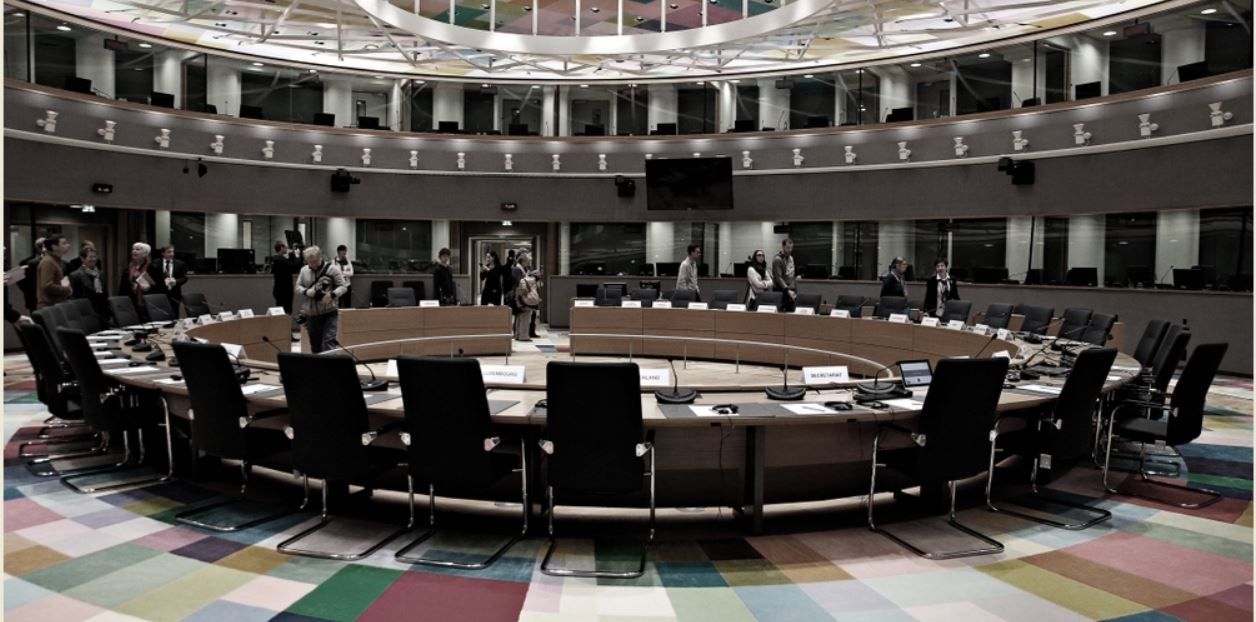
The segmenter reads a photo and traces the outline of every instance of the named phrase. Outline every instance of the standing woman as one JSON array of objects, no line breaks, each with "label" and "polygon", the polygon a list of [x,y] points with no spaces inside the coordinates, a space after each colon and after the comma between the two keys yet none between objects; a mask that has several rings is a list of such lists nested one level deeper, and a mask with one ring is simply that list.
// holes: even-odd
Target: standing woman
[{"label": "standing woman", "polygon": [[502,304],[503,282],[510,278],[509,269],[502,266],[495,251],[489,250],[481,267],[480,277],[482,281],[480,301],[480,305],[498,305]]},{"label": "standing woman", "polygon": [[753,252],[747,267],[748,293],[746,303],[748,307],[752,306],[758,294],[773,289],[773,281],[768,271],[765,252],[760,249]]},{"label": "standing woman", "polygon": [[514,296],[515,304],[514,329],[515,339],[524,342],[531,341],[530,332],[530,327],[533,315],[541,301],[538,284],[535,271],[530,270],[530,255],[525,252],[519,254],[512,272],[511,280],[514,284]]},{"label": "standing woman", "polygon": [[150,264],[151,246],[142,242],[138,242],[132,245],[131,254],[131,261],[122,273],[116,295],[130,297],[137,311],[142,319],[147,319],[147,311],[144,304],[143,296],[148,293],[154,284],[148,273]]},{"label": "standing woman", "polygon": [[80,267],[69,274],[73,294],[73,298],[81,298],[89,300],[97,315],[106,320],[110,316],[107,300],[105,277],[99,265],[98,253],[94,246],[83,245],[79,253]]}]

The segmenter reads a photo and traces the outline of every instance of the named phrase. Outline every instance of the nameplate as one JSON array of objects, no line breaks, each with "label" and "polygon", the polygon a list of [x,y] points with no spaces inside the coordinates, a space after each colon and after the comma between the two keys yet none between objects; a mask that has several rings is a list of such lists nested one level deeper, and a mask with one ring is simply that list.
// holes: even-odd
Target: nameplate
[{"label": "nameplate", "polygon": [[665,369],[639,369],[640,387],[671,387],[670,370]]},{"label": "nameplate", "polygon": [[419,300],[419,306],[423,308],[439,307],[440,305],[439,300]]},{"label": "nameplate", "polygon": [[485,383],[504,384],[522,384],[525,380],[525,367],[521,365],[481,365],[482,378]]},{"label": "nameplate", "polygon": [[268,316],[279,316],[286,315],[285,310],[281,307],[271,307],[267,309],[266,314]]},{"label": "nameplate", "polygon": [[594,300],[586,299],[578,299],[573,301],[573,307],[595,307]]},{"label": "nameplate", "polygon": [[623,300],[621,304],[623,308],[643,308],[642,301],[638,300]]},{"label": "nameplate", "polygon": [[215,319],[209,314],[203,314],[198,317],[198,321],[201,325],[212,323]]},{"label": "nameplate", "polygon": [[833,309],[830,314],[831,317],[848,319],[850,318],[850,314],[849,310],[841,309]]},{"label": "nameplate", "polygon": [[730,303],[726,308],[727,311],[737,311],[744,312],[748,309],[745,304],[737,303]]},{"label": "nameplate", "polygon": [[1002,351],[995,352],[993,355],[994,358],[1001,358],[1010,359],[1011,357],[1009,352],[1005,350],[1000,350]]},{"label": "nameplate", "polygon": [[815,367],[803,367],[804,384],[809,386],[822,385],[820,386],[838,383],[845,383],[850,381],[848,370],[848,366],[817,366]]},{"label": "nameplate", "polygon": [[254,313],[252,309],[242,309],[237,312],[240,318],[254,318]]},{"label": "nameplate", "polygon": [[989,330],[989,326],[984,324],[978,324],[973,327],[973,331],[980,334],[986,334]]},{"label": "nameplate", "polygon": [[926,326],[935,327],[939,326],[940,322],[939,318],[933,317],[926,317],[922,319],[921,324],[922,326]]},{"label": "nameplate", "polygon": [[671,301],[667,300],[658,300],[653,302],[652,308],[657,309],[671,309],[672,305]]},{"label": "nameplate", "polygon": [[690,302],[687,308],[691,310],[705,310],[709,309],[708,303],[702,302]]},{"label": "nameplate", "polygon": [[234,313],[230,311],[221,311],[218,318],[222,321],[227,321],[235,319]]},{"label": "nameplate", "polygon": [[953,330],[962,330],[964,327],[964,322],[960,320],[951,320],[947,322],[946,328]]},{"label": "nameplate", "polygon": [[399,378],[399,373],[397,361],[396,359],[389,359],[388,361],[385,376],[392,378]]},{"label": "nameplate", "polygon": [[1003,340],[1008,340],[1011,334],[1009,330],[1001,328],[997,330],[997,338]]},{"label": "nameplate", "polygon": [[888,321],[892,323],[908,323],[908,314],[902,314],[894,313],[889,315]]},{"label": "nameplate", "polygon": [[244,356],[244,349],[242,345],[227,343],[219,343],[226,350],[228,354],[237,359],[238,359]]},{"label": "nameplate", "polygon": [[756,308],[756,312],[761,313],[777,313],[778,309],[774,306],[770,305],[761,305]]},{"label": "nameplate", "polygon": [[799,315],[815,315],[815,310],[811,307],[799,307],[794,310],[794,314]]}]

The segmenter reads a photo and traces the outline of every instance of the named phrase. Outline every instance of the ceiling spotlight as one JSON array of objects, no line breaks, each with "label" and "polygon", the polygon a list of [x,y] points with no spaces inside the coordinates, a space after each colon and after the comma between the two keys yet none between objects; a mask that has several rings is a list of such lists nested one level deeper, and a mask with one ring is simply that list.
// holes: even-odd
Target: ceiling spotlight
[{"label": "ceiling spotlight", "polygon": [[1102,33],[1103,36],[1108,37],[1115,36],[1118,32],[1109,30]]},{"label": "ceiling spotlight", "polygon": [[589,85],[587,84],[579,84],[580,88],[589,88]]},{"label": "ceiling spotlight", "polygon": [[252,66],[257,67],[263,67],[264,65],[263,63],[259,62],[251,62]]},{"label": "ceiling spotlight", "polygon": [[705,85],[705,81],[699,81],[695,83],[700,86]]},{"label": "ceiling spotlight", "polygon": [[143,49],[148,49],[152,48],[152,44],[148,43],[143,43],[143,42],[138,44],[138,48],[139,47]]},{"label": "ceiling spotlight", "polygon": [[634,83],[629,85],[631,89],[632,88],[637,88],[638,86],[638,85]]},{"label": "ceiling spotlight", "polygon": [[522,9],[526,12],[530,12],[532,9],[532,7],[528,5],[525,5]]},{"label": "ceiling spotlight", "polygon": [[645,21],[645,18],[641,16],[635,16],[635,21],[639,23]]},{"label": "ceiling spotlight", "polygon": [[60,31],[67,32],[71,31],[71,28],[68,26],[63,24],[61,25],[56,26],[56,29]]},{"label": "ceiling spotlight", "polygon": [[15,17],[23,17],[26,15],[22,12],[15,12],[10,14],[10,16]]},{"label": "ceiling spotlight", "polygon": [[988,52],[984,52],[980,54],[977,56],[980,58],[988,58],[992,55]]},{"label": "ceiling spotlight", "polygon": [[310,74],[316,74],[318,73],[316,69],[309,69],[308,72]]},{"label": "ceiling spotlight", "polygon": [[481,83],[481,88],[489,88],[489,84],[485,83]]},{"label": "ceiling spotlight", "polygon": [[670,9],[675,10],[679,8],[679,5],[675,3],[672,3],[668,5]]},{"label": "ceiling spotlight", "polygon": [[600,8],[598,7],[593,7],[589,10],[594,13],[598,13],[600,12]]},{"label": "ceiling spotlight", "polygon": [[739,79],[732,79],[728,81],[733,84],[738,84],[742,81]]},{"label": "ceiling spotlight", "polygon": [[381,80],[385,78],[381,75],[376,75],[372,77],[376,80]]},{"label": "ceiling spotlight", "polygon": [[910,64],[910,67],[917,68],[921,67],[922,65],[921,63],[917,62]]},{"label": "ceiling spotlight", "polygon": [[483,10],[489,10],[490,6],[490,5],[486,3],[482,3],[479,7]]},{"label": "ceiling spotlight", "polygon": [[862,69],[856,69],[855,72],[857,74],[861,74],[865,71]]},{"label": "ceiling spotlight", "polygon": [[1208,15],[1213,14],[1217,12],[1217,8],[1209,8],[1202,10],[1200,13],[1204,15]]},{"label": "ceiling spotlight", "polygon": [[414,80],[413,82],[416,84],[425,84],[425,81],[423,80]]},{"label": "ceiling spotlight", "polygon": [[95,209],[94,205],[85,204],[81,206],[82,213],[95,213]]}]

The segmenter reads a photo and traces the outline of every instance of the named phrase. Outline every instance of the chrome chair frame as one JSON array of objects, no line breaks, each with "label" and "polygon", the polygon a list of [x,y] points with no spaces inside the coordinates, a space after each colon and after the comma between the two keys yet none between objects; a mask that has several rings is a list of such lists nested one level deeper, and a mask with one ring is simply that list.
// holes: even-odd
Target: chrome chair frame
[{"label": "chrome chair frame", "polygon": [[[174,468],[173,445],[169,406],[165,396],[159,393],[163,408],[168,465],[167,474],[156,474],[151,478],[134,481],[125,481],[86,486],[82,486],[71,480],[83,477],[127,470],[130,454],[128,435],[124,431],[123,436],[124,453],[122,462],[101,468],[94,467],[66,474],[60,474],[62,484],[81,494],[88,494],[106,491],[139,488],[174,480]],[[137,439],[140,445],[136,467],[144,465],[145,451],[142,429],[136,429]]]},{"label": "chrome chair frame", "polygon": [[[322,503],[319,522],[315,525],[304,530],[278,544],[276,550],[281,553],[344,561],[353,561],[362,559],[371,555],[396,538],[404,534],[410,529],[412,525],[407,525],[392,532],[383,539],[376,542],[363,551],[352,553],[340,553],[297,548],[293,544],[322,529],[333,522],[333,518],[328,513],[328,485],[324,479],[321,495]],[[303,501],[296,511],[302,511],[307,508],[310,500],[309,475],[303,475],[303,486],[304,492]]]},{"label": "chrome chair frame", "polygon": [[1143,482],[1166,488],[1181,490],[1204,495],[1205,499],[1196,503],[1177,503],[1153,496],[1134,492],[1123,492],[1111,486],[1108,480],[1114,434],[1115,413],[1123,406],[1133,405],[1145,408],[1156,408],[1162,410],[1169,418],[1177,415],[1175,406],[1148,402],[1137,402],[1127,401],[1116,408],[1108,419],[1107,434],[1107,449],[1103,469],[1102,479],[1104,488],[1109,493],[1135,497],[1185,509],[1199,509],[1219,502],[1224,496],[1210,489],[1181,484],[1177,484],[1151,479],[1145,468],[1146,458],[1146,443],[1141,444],[1138,473]]},{"label": "chrome chair frame", "polygon": [[[1110,519],[1112,515],[1109,511],[1086,504],[1078,503],[1061,498],[1055,495],[1046,495],[1038,486],[1038,474],[1040,466],[1040,457],[1034,456],[1030,478],[1031,492],[1029,498],[1047,504],[1061,505],[1092,514],[1094,518],[1081,522],[1063,522],[995,505],[992,494],[995,472],[994,466],[996,461],[998,431],[998,421],[1004,417],[999,417],[991,434],[991,463],[986,486],[986,505],[991,512],[1007,514],[1066,530],[1083,530]],[[1034,507],[1018,501],[1018,505],[1046,513],[1051,512],[1044,507]],[[1037,424],[1039,431],[1044,422],[1055,423],[1052,419],[1038,419]]]}]

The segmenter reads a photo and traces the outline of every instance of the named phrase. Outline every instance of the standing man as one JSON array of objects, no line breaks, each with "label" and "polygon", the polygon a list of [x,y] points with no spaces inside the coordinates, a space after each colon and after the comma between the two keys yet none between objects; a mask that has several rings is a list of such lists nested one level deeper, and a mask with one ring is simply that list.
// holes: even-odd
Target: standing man
[{"label": "standing man", "polygon": [[73,292],[68,279],[64,273],[61,257],[70,250],[70,244],[64,236],[50,236],[44,241],[45,254],[38,266],[37,273],[37,308],[49,307],[70,298]]},{"label": "standing man", "polygon": [[679,267],[675,290],[691,290],[695,292],[696,298],[700,301],[698,279],[698,271],[699,261],[702,255],[702,250],[700,246],[691,244],[687,248],[687,257]]},{"label": "standing man", "polygon": [[456,289],[450,265],[451,251],[447,248],[441,248],[438,253],[438,263],[434,270],[434,293],[441,306],[457,306],[457,298]]},{"label": "standing man", "polygon": [[935,317],[942,317],[947,301],[960,299],[957,284],[949,275],[947,259],[939,257],[935,261],[935,274],[927,280],[924,307],[925,312]]},{"label": "standing man", "polygon": [[880,294],[881,297],[892,296],[907,297],[904,276],[908,264],[905,259],[900,256],[896,256],[892,261],[890,265],[887,273],[883,280],[883,285]]},{"label": "standing man", "polygon": [[782,241],[782,249],[775,257],[772,264],[772,278],[774,291],[782,292],[782,312],[792,312],[795,306],[796,290],[795,264],[792,255],[793,243],[791,239],[787,238]]},{"label": "standing man", "polygon": [[188,281],[186,264],[175,258],[173,246],[167,245],[160,249],[161,257],[158,261],[150,262],[149,273],[154,285],[150,293],[161,293],[167,296],[177,316],[178,310],[182,304],[182,286]]},{"label": "standing man", "polygon": [[338,301],[341,308],[352,307],[351,290],[351,279],[354,272],[352,262],[347,256],[347,246],[342,244],[337,247],[337,256],[334,261],[344,277],[348,286],[345,296]]},{"label": "standing man", "polygon": [[27,266],[25,277],[18,282],[19,288],[23,293],[25,305],[28,312],[35,310],[37,306],[37,270],[44,254],[44,237],[35,239],[32,255],[21,261],[20,265]]},{"label": "standing man", "polygon": [[274,244],[275,253],[271,259],[271,268],[273,280],[272,293],[276,305],[282,307],[287,314],[291,315],[293,310],[293,278],[300,269],[300,263],[296,256],[295,252],[289,252],[285,242],[277,240]]},{"label": "standing man", "polygon": [[310,246],[303,251],[305,266],[301,268],[294,291],[303,297],[303,304],[298,317],[299,323],[303,317],[310,342],[310,352],[317,353],[337,346],[338,312],[337,299],[343,296],[347,289],[347,283],[334,262],[324,261],[321,249],[317,246]]}]

